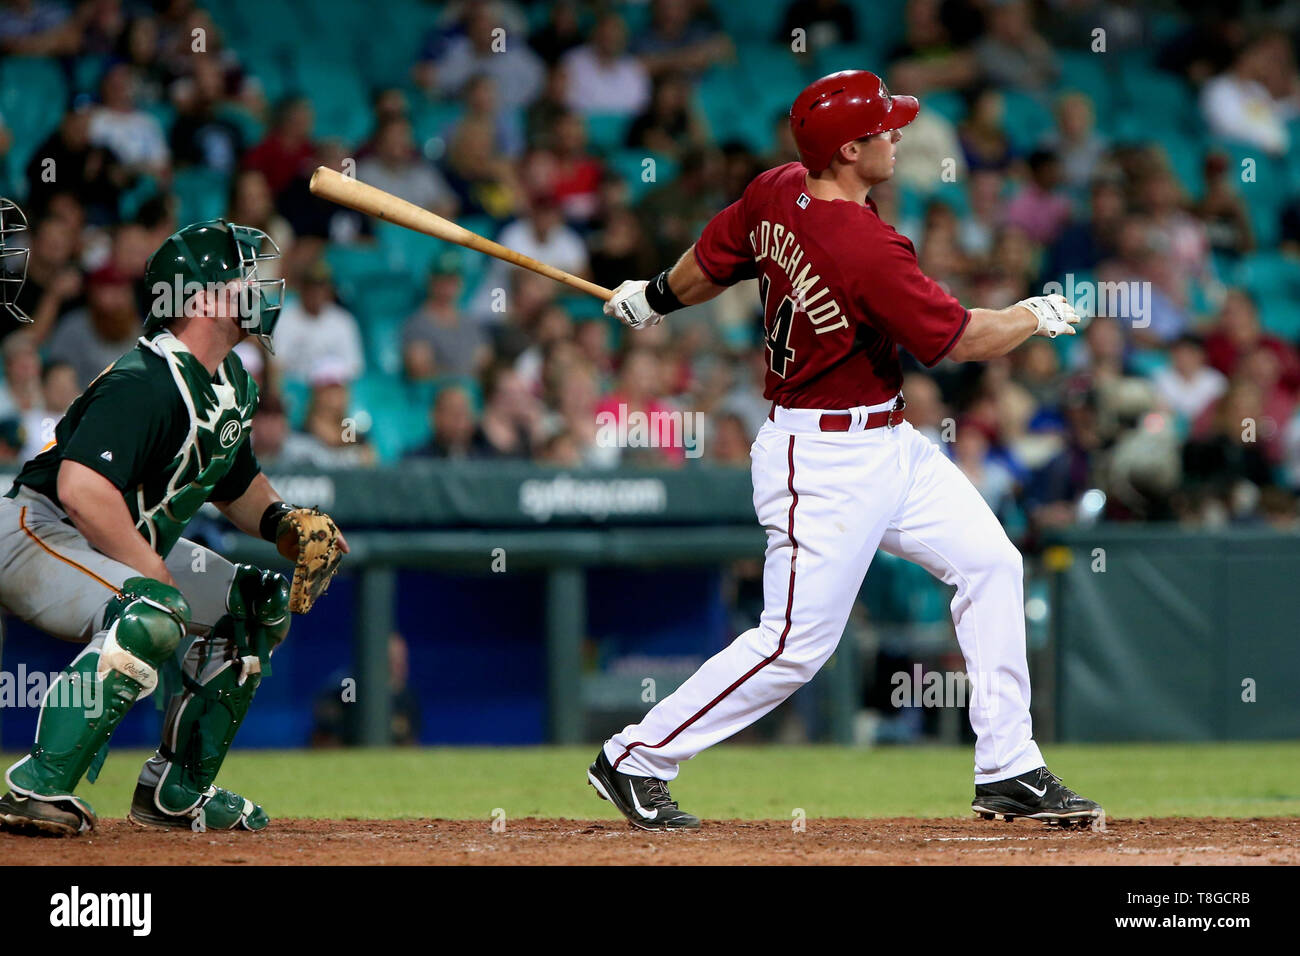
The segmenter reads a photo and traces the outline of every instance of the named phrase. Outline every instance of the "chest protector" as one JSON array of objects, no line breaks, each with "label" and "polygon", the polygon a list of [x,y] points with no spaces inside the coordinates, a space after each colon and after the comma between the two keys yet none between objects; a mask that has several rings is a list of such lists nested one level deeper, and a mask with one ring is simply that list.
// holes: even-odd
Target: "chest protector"
[{"label": "chest protector", "polygon": [[188,414],[189,433],[166,470],[167,482],[161,498],[151,505],[146,501],[143,486],[137,488],[134,502],[127,501],[137,518],[136,526],[159,554],[165,557],[219,481],[228,473],[243,442],[248,439],[257,402],[257,386],[232,353],[211,377],[198,359],[172,334],[166,331],[142,342],[144,346],[165,359]]}]

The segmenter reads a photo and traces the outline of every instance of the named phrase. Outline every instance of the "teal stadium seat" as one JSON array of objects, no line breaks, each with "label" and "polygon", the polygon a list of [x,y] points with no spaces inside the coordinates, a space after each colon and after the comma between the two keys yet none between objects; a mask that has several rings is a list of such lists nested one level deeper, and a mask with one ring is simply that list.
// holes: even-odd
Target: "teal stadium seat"
[{"label": "teal stadium seat", "polygon": [[[866,38],[854,44],[843,44],[826,47],[815,52],[810,79],[845,70],[869,70],[878,74],[887,67],[880,47],[869,33]],[[797,90],[788,97],[792,101]]]},{"label": "teal stadium seat", "polygon": [[1007,89],[1002,91],[1005,107],[1003,128],[1017,151],[1027,152],[1035,148],[1055,127],[1055,117],[1043,101],[1027,93],[1017,90]]},{"label": "teal stadium seat", "polygon": [[292,69],[294,89],[309,96],[315,113],[314,135],[318,138],[337,138],[352,146],[359,144],[370,132],[371,114],[364,85],[357,69],[351,62],[342,60],[322,61],[303,58]]},{"label": "teal stadium seat", "polygon": [[410,417],[406,392],[402,382],[393,375],[368,373],[352,384],[351,395],[354,418],[369,417],[369,427],[366,433],[381,463],[389,464],[397,461],[412,443],[408,435]]},{"label": "teal stadium seat", "polygon": [[922,111],[936,113],[955,125],[961,122],[965,117],[967,110],[964,98],[959,94],[948,91],[934,91],[920,98]]},{"label": "teal stadium seat", "polygon": [[1066,50],[1057,54],[1061,70],[1056,86],[1057,95],[1071,90],[1083,92],[1091,99],[1099,130],[1111,133],[1115,114],[1115,88],[1118,82],[1112,66],[1111,54],[1086,51]]},{"label": "teal stadium seat", "polygon": [[454,128],[464,113],[464,105],[459,102],[420,101],[413,106],[411,114],[412,130],[416,145],[422,148],[432,139],[442,140],[444,150],[451,137]]},{"label": "teal stadium seat", "polygon": [[[676,161],[666,155],[641,151],[623,150],[612,155],[607,162],[608,166],[627,184],[630,203],[634,205],[658,185],[670,183],[676,179],[679,167]],[[653,165],[647,165],[646,160],[653,160]]]},{"label": "teal stadium seat", "polygon": [[604,156],[623,148],[631,118],[620,114],[593,113],[585,115],[585,125],[588,145],[591,151]]},{"label": "teal stadium seat", "polygon": [[1185,80],[1173,74],[1125,60],[1116,60],[1119,70],[1118,92],[1125,102],[1140,105],[1141,114],[1153,128],[1170,126],[1188,132],[1200,130],[1202,126],[1196,101],[1191,87]]},{"label": "teal stadium seat", "polygon": [[716,66],[704,75],[696,85],[696,102],[708,125],[712,140],[721,143],[731,136],[737,113],[746,108],[748,91],[740,72],[730,67]]},{"label": "teal stadium seat", "polygon": [[178,169],[173,176],[172,191],[179,201],[178,221],[184,223],[198,222],[218,218],[225,214],[230,180],[224,173],[201,167]]},{"label": "teal stadium seat", "polygon": [[8,180],[23,186],[23,199],[26,191],[25,168],[35,150],[58,125],[68,98],[67,86],[62,72],[54,58],[26,57],[9,57],[0,59],[0,113],[13,138],[7,161]]},{"label": "teal stadium seat", "polygon": [[725,2],[712,5],[723,30],[736,43],[738,59],[744,55],[740,48],[749,41],[771,42],[784,17],[785,4],[774,0],[765,2]]}]

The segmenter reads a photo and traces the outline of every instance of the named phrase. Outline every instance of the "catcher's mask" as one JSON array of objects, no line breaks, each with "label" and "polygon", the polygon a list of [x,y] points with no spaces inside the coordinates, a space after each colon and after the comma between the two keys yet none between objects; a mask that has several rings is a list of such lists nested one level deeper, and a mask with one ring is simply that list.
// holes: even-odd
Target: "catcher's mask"
[{"label": "catcher's mask", "polygon": [[17,304],[26,276],[29,251],[26,245],[17,246],[11,245],[11,237],[28,231],[27,221],[21,209],[11,200],[0,196],[0,306],[17,321],[29,323],[33,321]]},{"label": "catcher's mask", "polygon": [[232,317],[273,355],[271,336],[284,301],[284,280],[258,277],[258,263],[277,260],[281,253],[275,242],[262,230],[218,219],[192,224],[168,237],[150,259],[146,269],[146,280],[153,303],[145,324],[145,335],[151,335],[185,313],[197,292],[238,282],[238,314]]}]

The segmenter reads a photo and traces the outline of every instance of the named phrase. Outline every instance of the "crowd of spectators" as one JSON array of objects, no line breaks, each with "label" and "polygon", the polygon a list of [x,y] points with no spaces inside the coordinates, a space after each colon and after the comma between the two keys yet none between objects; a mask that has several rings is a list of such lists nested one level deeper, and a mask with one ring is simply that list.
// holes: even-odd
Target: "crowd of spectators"
[{"label": "crowd of spectators", "polygon": [[[329,251],[378,243],[374,221],[311,196],[306,182],[317,164],[338,168],[435,212],[473,222],[513,248],[610,287],[668,266],[759,170],[795,158],[782,116],[772,114],[768,144],[718,138],[699,104],[704,80],[745,56],[717,13],[729,0],[647,0],[647,4],[555,1],[541,6],[479,2],[428,4],[428,27],[405,83],[369,91],[368,133],[352,142],[318,126],[316,102],[297,91],[269,103],[253,63],[192,0],[17,0],[0,9],[0,54],[49,57],[75,86],[89,59],[101,64],[89,93],[74,94],[48,139],[8,161],[17,144],[0,117],[0,194],[19,197],[30,219],[30,264],[21,303],[35,323],[3,326],[0,460],[17,461],[41,446],[70,399],[140,334],[146,257],[180,224],[176,177],[204,170],[228,188],[217,213],[264,230],[278,243],[290,294],[270,357],[248,342],[239,351],[264,388],[254,441],[267,465],[369,466],[386,458],[525,459],[563,467],[693,466],[679,449],[613,448],[596,433],[599,412],[704,412],[703,462],[740,467],[767,408],[761,396],[765,359],[756,294],[743,286],[651,329],[630,335],[552,282],[496,262],[466,270],[464,257],[436,257],[421,275],[393,366],[378,365],[366,306],[390,290],[340,282]],[[1268,187],[1241,180],[1231,152],[1207,154],[1194,198],[1160,146],[1107,135],[1085,83],[1066,88],[1060,51],[1088,52],[1095,22],[1106,26],[1115,57],[1146,42],[1135,5],[1084,0],[906,0],[899,42],[873,63],[895,90],[960,104],[956,112],[927,108],[903,134],[896,178],[872,191],[882,217],[914,241],[922,268],[969,306],[1002,307],[1058,281],[1126,291],[1120,306],[1098,293],[1077,341],[1033,340],[1006,358],[979,366],[910,367],[905,386],[910,421],[936,437],[1018,536],[1090,518],[1268,521],[1294,528],[1300,477],[1300,356],[1296,341],[1261,322],[1261,301],[1231,281],[1231,265],[1260,250],[1244,190]],[[1293,23],[1235,18],[1228,5],[1209,4],[1150,55],[1162,72],[1198,97],[1204,134],[1285,157],[1300,106]],[[862,6],[837,0],[793,0],[764,46],[795,59],[863,38]],[[376,449],[369,428],[384,407],[358,408],[358,385],[386,375],[422,406],[400,447]],[[618,124],[618,149],[643,152],[668,173],[645,186],[591,143],[598,125]],[[1007,96],[1033,96],[1050,117],[1029,147],[1007,133]],[[1284,254],[1300,254],[1300,182],[1291,182],[1270,228]],[[444,106],[449,121],[432,128],[420,118]],[[649,6],[633,33],[628,12]]]}]

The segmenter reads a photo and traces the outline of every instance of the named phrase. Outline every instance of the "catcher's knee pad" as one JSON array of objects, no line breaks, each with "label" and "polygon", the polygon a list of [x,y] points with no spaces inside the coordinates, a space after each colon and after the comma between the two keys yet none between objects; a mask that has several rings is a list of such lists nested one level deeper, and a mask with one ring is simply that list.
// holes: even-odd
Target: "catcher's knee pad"
[{"label": "catcher's knee pad", "polygon": [[271,651],[287,636],[290,624],[288,582],[278,574],[240,563],[235,569],[226,605],[232,614],[218,624],[233,625],[229,629],[242,655],[257,657],[261,668],[269,674],[268,664]]},{"label": "catcher's knee pad", "polygon": [[132,679],[142,686],[139,697],[147,697],[157,687],[157,668],[173,654],[184,637],[190,621],[190,609],[183,595],[175,588],[149,578],[135,577],[124,582],[121,593],[110,602],[104,621],[108,629],[101,651],[97,670],[101,678],[113,670]]}]

